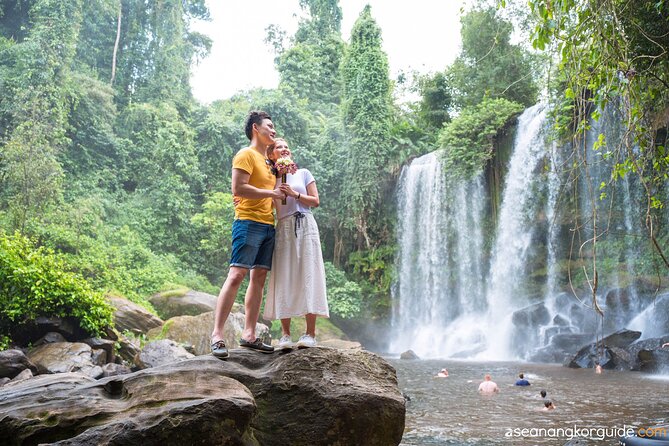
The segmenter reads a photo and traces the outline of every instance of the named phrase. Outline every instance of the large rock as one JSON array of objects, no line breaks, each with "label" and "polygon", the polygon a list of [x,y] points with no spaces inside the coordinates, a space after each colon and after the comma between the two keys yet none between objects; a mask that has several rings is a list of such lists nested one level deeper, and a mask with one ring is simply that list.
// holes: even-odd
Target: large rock
[{"label": "large rock", "polygon": [[669,350],[665,349],[651,350],[644,350],[646,349],[638,351],[638,370],[649,373],[660,373],[665,374],[669,373]]},{"label": "large rock", "polygon": [[56,373],[79,372],[93,378],[101,377],[104,374],[102,368],[94,362],[93,355],[93,351],[89,345],[81,343],[57,342],[42,345],[35,348],[28,353],[28,357],[36,366],[40,373]]},{"label": "large rock", "polygon": [[26,369],[30,369],[32,372],[37,373],[37,368],[21,350],[6,350],[4,351],[0,351],[0,378],[5,377],[11,379],[13,378]]},{"label": "large rock", "polygon": [[[252,422],[253,435],[261,445],[289,445],[293,446],[346,445],[386,446],[399,444],[404,430],[405,400],[399,390],[395,370],[382,358],[372,353],[356,350],[340,350],[322,347],[290,351],[286,354],[265,355],[242,349],[232,351],[230,359],[221,362],[227,375],[245,384],[256,398],[258,413]],[[184,366],[194,360],[188,360],[178,364]],[[208,357],[199,357],[195,360],[204,360]]]},{"label": "large rock", "polygon": [[10,445],[46,443],[61,445],[127,445],[134,444],[167,446],[184,444],[265,446],[284,445],[298,446],[347,445],[387,446],[399,444],[404,430],[405,400],[399,391],[395,370],[383,359],[366,351],[340,350],[321,347],[267,355],[242,349],[233,350],[229,359],[222,361],[208,355],[116,377],[105,378],[96,382],[84,376],[72,373],[37,377],[0,391],[0,436]]},{"label": "large rock", "polygon": [[[214,323],[214,312],[209,312],[194,316],[181,316],[172,318],[165,322],[164,326],[150,330],[146,335],[150,338],[164,338],[171,339],[179,343],[192,345],[196,355],[208,354],[211,352],[210,345],[210,338]],[[239,347],[239,340],[242,334],[244,325],[244,314],[234,312],[229,315],[224,328],[224,338],[229,349]],[[269,329],[266,325],[258,323],[256,326],[256,335],[269,341]]]},{"label": "large rock", "polygon": [[253,397],[247,388],[238,381],[226,377],[220,362],[212,357],[182,368],[166,367],[148,369],[130,374],[106,378],[96,381],[77,373],[39,376],[19,384],[0,388],[0,437],[5,445],[17,445],[47,443],[58,445],[192,445],[249,445],[253,443],[246,433],[255,410]]},{"label": "large rock", "polygon": [[[669,337],[666,338],[653,338],[640,340],[635,342],[628,347],[627,350],[630,354],[631,360],[631,370],[639,371],[644,360],[639,358],[641,350],[649,352],[656,350],[662,350],[662,346],[665,342],[669,342]],[[646,360],[650,359],[649,353],[642,353]],[[650,364],[646,364],[644,367],[648,368]]]},{"label": "large rock", "polygon": [[190,290],[184,293],[172,291],[156,294],[149,299],[152,304],[160,316],[164,319],[169,319],[173,317],[186,315],[195,316],[204,313],[214,311],[216,307],[217,296],[197,291]]},{"label": "large rock", "polygon": [[612,347],[625,348],[629,346],[640,338],[642,332],[622,329],[602,339],[602,344],[608,347]]},{"label": "large rock", "polygon": [[161,319],[151,313],[143,307],[125,298],[113,295],[108,297],[110,303],[114,308],[114,323],[117,330],[121,332],[127,330],[136,334],[142,334],[147,333],[151,328],[159,327],[164,323]]}]

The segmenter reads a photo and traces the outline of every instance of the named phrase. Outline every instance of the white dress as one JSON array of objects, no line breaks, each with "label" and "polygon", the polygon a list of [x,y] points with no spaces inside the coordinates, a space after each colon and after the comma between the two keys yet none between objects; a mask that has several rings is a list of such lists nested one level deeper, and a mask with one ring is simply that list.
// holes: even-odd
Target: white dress
[{"label": "white dress", "polygon": [[[277,213],[276,237],[268,289],[263,316],[269,320],[298,317],[308,314],[314,314],[325,317],[329,317],[326,289],[325,272],[318,228],[317,224],[309,208],[304,206],[294,198],[288,196],[286,205],[278,204]],[[287,182],[295,192],[307,195],[307,185],[315,180],[307,169],[299,169],[294,175],[287,174]],[[280,178],[277,187],[281,184]]]}]

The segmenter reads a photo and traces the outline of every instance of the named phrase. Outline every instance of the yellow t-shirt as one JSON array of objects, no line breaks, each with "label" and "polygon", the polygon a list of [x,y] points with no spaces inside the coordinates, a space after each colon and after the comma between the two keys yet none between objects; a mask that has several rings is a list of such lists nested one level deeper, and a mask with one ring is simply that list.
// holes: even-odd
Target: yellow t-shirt
[{"label": "yellow t-shirt", "polygon": [[[248,184],[260,189],[274,190],[276,178],[271,171],[271,167],[267,165],[265,157],[252,148],[248,147],[240,150],[234,157],[232,165],[233,169],[240,169],[251,175]],[[274,218],[272,210],[272,198],[253,199],[240,197],[240,201],[235,208],[235,219],[250,220],[267,224],[274,224]]]}]

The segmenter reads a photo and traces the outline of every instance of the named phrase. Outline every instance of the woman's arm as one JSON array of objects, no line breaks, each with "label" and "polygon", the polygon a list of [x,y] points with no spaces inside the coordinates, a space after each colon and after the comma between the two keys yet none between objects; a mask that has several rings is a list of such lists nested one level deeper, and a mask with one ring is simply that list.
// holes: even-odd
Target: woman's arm
[{"label": "woman's arm", "polygon": [[292,189],[289,184],[282,184],[279,189],[288,196],[295,198],[301,205],[312,207],[310,208],[318,207],[320,203],[319,198],[316,182],[313,181],[306,186],[307,192],[306,194],[301,194]]}]

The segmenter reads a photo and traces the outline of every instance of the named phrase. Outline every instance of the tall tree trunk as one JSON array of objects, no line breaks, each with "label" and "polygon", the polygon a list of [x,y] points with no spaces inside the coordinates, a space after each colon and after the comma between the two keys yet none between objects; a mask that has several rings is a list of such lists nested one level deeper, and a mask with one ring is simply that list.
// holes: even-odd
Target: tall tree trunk
[{"label": "tall tree trunk", "polygon": [[113,55],[111,75],[110,85],[113,85],[115,78],[116,68],[117,54],[120,38],[121,29],[122,13],[122,0],[119,0],[119,4],[117,25],[117,29],[116,38],[114,46]]}]

